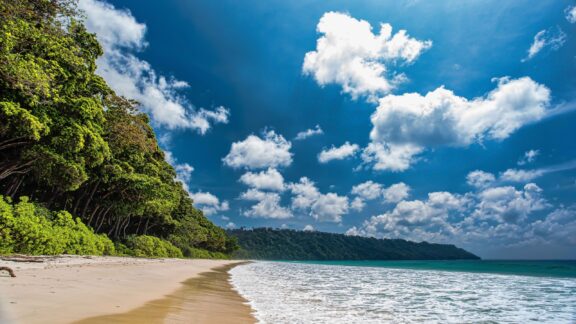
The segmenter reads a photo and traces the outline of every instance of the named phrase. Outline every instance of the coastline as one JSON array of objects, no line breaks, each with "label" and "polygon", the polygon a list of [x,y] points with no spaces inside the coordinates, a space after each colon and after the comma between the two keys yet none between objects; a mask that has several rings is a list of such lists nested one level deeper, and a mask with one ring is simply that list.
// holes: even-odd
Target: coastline
[{"label": "coastline", "polygon": [[[118,316],[128,319],[125,315],[139,313],[144,309],[148,309],[147,320],[151,315],[150,310],[154,311],[157,322],[170,322],[169,318],[179,316],[178,312],[193,305],[196,316],[208,316],[213,313],[219,313],[220,309],[213,305],[224,304],[227,311],[222,312],[221,316],[236,316],[229,321],[248,323],[254,323],[255,319],[251,314],[251,309],[246,302],[232,287],[228,281],[228,269],[243,262],[236,260],[221,260],[147,259],[123,257],[101,257],[59,256],[46,258],[44,262],[38,263],[0,261],[0,265],[10,267],[16,272],[16,278],[11,278],[4,272],[0,274],[0,307],[3,323],[97,323],[103,318]],[[191,297],[197,304],[175,305],[174,301],[181,301],[184,296],[194,295],[194,292],[200,292],[197,297]],[[213,290],[202,283],[209,282]]]}]

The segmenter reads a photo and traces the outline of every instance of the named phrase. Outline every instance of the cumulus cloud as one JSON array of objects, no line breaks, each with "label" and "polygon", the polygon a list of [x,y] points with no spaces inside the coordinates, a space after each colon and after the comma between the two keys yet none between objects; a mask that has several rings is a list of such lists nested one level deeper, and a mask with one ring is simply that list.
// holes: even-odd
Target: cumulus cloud
[{"label": "cumulus cloud", "polygon": [[290,210],[280,205],[281,197],[277,192],[265,192],[255,189],[249,189],[249,190],[241,194],[240,199],[250,201],[256,201],[257,203],[248,210],[244,211],[243,215],[247,217],[277,219],[283,219],[290,218],[293,216]]},{"label": "cumulus cloud", "polygon": [[576,6],[570,6],[565,9],[565,16],[569,23],[576,23]]},{"label": "cumulus cloud", "polygon": [[423,96],[417,93],[407,93],[400,95],[389,95],[379,100],[379,106],[371,117],[373,127],[370,136],[372,142],[364,150],[362,156],[365,163],[372,164],[374,169],[381,170],[402,171],[408,169],[418,154],[428,147],[438,147],[443,146],[464,147],[484,139],[499,140],[505,139],[522,126],[538,121],[545,117],[550,100],[550,90],[527,77],[512,79],[505,77],[497,80],[497,87],[485,96],[470,100],[457,96],[451,91],[441,87]]},{"label": "cumulus cloud", "polygon": [[255,135],[249,135],[245,140],[233,143],[229,153],[223,159],[223,163],[228,166],[234,168],[260,169],[284,167],[288,166],[292,163],[291,142],[287,141],[282,135],[277,134],[272,130],[264,132],[262,138]]},{"label": "cumulus cloud", "polygon": [[314,231],[315,231],[314,227],[311,225],[306,225],[303,229],[303,231],[309,231],[307,232]]},{"label": "cumulus cloud", "polygon": [[355,197],[350,204],[350,208],[354,210],[359,212],[363,210],[366,204],[365,203],[363,199],[359,197]]},{"label": "cumulus cloud", "polygon": [[[514,228],[526,222],[527,216],[533,213],[550,207],[549,203],[542,197],[542,190],[537,185],[530,183],[519,189],[509,186],[493,187],[475,193],[457,194],[446,192],[429,192],[427,200],[403,200],[397,203],[393,209],[382,214],[374,216],[368,219],[359,227],[352,227],[347,231],[347,235],[356,235],[382,237],[403,238],[441,242],[457,240],[461,242],[475,235],[484,235],[480,232],[484,229],[500,236],[505,235],[506,229]],[[503,231],[498,234],[494,231]]]},{"label": "cumulus cloud", "polygon": [[272,168],[268,168],[267,170],[255,173],[252,172],[248,172],[241,176],[239,181],[253,188],[263,190],[284,191],[284,179],[282,175],[276,169]]},{"label": "cumulus cloud", "polygon": [[523,157],[518,160],[517,164],[520,166],[534,162],[536,158],[540,153],[539,150],[533,150],[533,149],[524,153]]},{"label": "cumulus cloud", "polygon": [[396,203],[407,198],[409,196],[410,188],[409,186],[402,182],[396,184],[394,184],[389,187],[384,189],[383,192],[383,196],[385,201],[391,203]]},{"label": "cumulus cloud", "polygon": [[496,177],[491,173],[486,172],[481,170],[476,170],[469,173],[466,178],[468,184],[473,187],[482,189],[490,186],[496,181]]},{"label": "cumulus cloud", "polygon": [[373,182],[374,181],[370,180],[363,183],[357,185],[352,187],[351,193],[358,196],[363,199],[368,200],[372,200],[381,197],[383,190],[383,188],[381,184]]},{"label": "cumulus cloud", "polygon": [[407,198],[409,195],[410,187],[402,182],[394,184],[386,188],[380,184],[370,180],[363,183],[357,185],[352,187],[351,194],[358,196],[354,201],[357,205],[361,204],[355,200],[360,199],[362,203],[366,200],[372,200],[380,198],[385,202],[390,203],[396,203]]},{"label": "cumulus cloud", "polygon": [[524,219],[530,212],[541,210],[549,206],[545,199],[541,197],[542,189],[532,182],[524,186],[523,190],[517,190],[513,186],[508,186],[489,188],[483,191],[478,194],[479,202],[475,211],[474,215],[481,219],[493,218],[503,222],[510,222],[514,223]]},{"label": "cumulus cloud", "polygon": [[[450,212],[463,209],[467,200],[460,196],[445,192],[430,193],[427,200],[414,200],[410,201],[402,200],[391,210],[380,215],[373,216],[364,222],[360,228],[354,227],[347,231],[346,235],[380,236],[418,238],[421,239],[429,239],[433,236],[439,236],[445,233],[449,233],[454,231],[448,219]],[[427,233],[425,237],[420,236],[423,233]]]},{"label": "cumulus cloud", "polygon": [[[468,183],[474,186],[477,190],[460,194],[443,191],[429,193],[427,199],[401,200],[392,209],[366,219],[360,226],[353,226],[346,231],[346,235],[355,235],[388,238],[401,238],[414,240],[456,244],[470,248],[527,246],[531,244],[549,244],[576,245],[573,233],[576,228],[576,205],[568,206],[555,206],[544,197],[543,190],[535,183],[528,183],[519,187],[508,185],[501,185],[493,174],[474,171],[467,178]],[[562,168],[567,168],[571,163],[563,163]],[[554,165],[554,169],[561,168]]]},{"label": "cumulus cloud", "polygon": [[298,133],[294,139],[295,140],[303,140],[313,136],[325,134],[324,133],[322,129],[319,125],[316,125],[314,129],[308,129],[304,131]]},{"label": "cumulus cloud", "polygon": [[386,170],[396,172],[407,170],[415,160],[415,156],[422,152],[424,149],[418,146],[410,144],[404,144],[398,145],[387,143],[378,143],[372,142],[367,145],[367,147],[362,150],[361,158],[366,165],[371,165],[374,170],[381,171]]},{"label": "cumulus cloud", "polygon": [[339,195],[335,193],[330,193],[324,194],[320,192],[313,181],[303,176],[297,183],[290,183],[288,186],[293,195],[292,202],[292,209],[307,211],[316,221],[340,223],[343,215],[348,213],[350,207],[348,197]]},{"label": "cumulus cloud", "polygon": [[235,229],[237,227],[235,223],[231,222],[230,222],[225,226],[227,230],[228,229]]},{"label": "cumulus cloud", "polygon": [[186,163],[178,163],[177,159],[173,156],[172,152],[168,151],[164,151],[165,159],[169,164],[173,166],[176,172],[176,180],[180,181],[187,192],[189,192],[189,188],[188,184],[191,179],[191,176],[194,169],[190,164]]},{"label": "cumulus cloud", "polygon": [[529,182],[546,174],[574,169],[576,168],[576,160],[572,160],[564,163],[558,164],[536,169],[509,169],[500,174],[499,180],[506,182],[517,182],[524,183]]},{"label": "cumulus cloud", "polygon": [[529,182],[543,175],[545,173],[541,170],[525,170],[513,169],[509,169],[500,174],[499,179],[503,181],[512,182]]},{"label": "cumulus cloud", "polygon": [[208,110],[203,108],[197,109],[181,94],[181,90],[190,86],[185,82],[172,78],[159,75],[148,62],[138,58],[135,54],[143,49],[148,45],[145,39],[146,25],[138,22],[129,10],[118,9],[106,2],[95,0],[81,0],[77,6],[84,11],[86,18],[85,23],[89,31],[95,33],[104,50],[104,55],[97,60],[98,72],[118,94],[138,101],[141,110],[149,114],[154,124],[170,129],[192,129],[203,135],[216,123],[228,124],[229,110],[224,107],[219,107],[214,110]]},{"label": "cumulus cloud", "polygon": [[190,196],[193,200],[194,205],[201,210],[202,210],[205,215],[210,216],[222,211],[226,211],[229,210],[229,203],[226,201],[220,202],[219,198],[212,194],[208,192],[202,192],[200,191],[195,193],[191,193]]},{"label": "cumulus cloud", "polygon": [[557,50],[563,46],[566,40],[566,34],[558,26],[556,29],[550,28],[546,30],[542,30],[537,33],[534,37],[533,42],[530,47],[527,51],[527,56],[521,60],[524,62],[530,60],[544,49],[549,48],[552,50]]},{"label": "cumulus cloud", "polygon": [[359,149],[359,146],[356,144],[350,144],[349,142],[345,142],[342,146],[338,147],[332,146],[331,148],[322,150],[318,156],[318,161],[321,163],[326,163],[333,160],[340,160],[345,159],[349,157],[354,156]]},{"label": "cumulus cloud", "polygon": [[364,95],[374,98],[378,95],[387,94],[401,82],[406,80],[405,75],[392,73],[387,67],[401,63],[408,64],[414,62],[423,51],[431,47],[432,41],[420,41],[407,35],[405,29],[393,34],[391,24],[380,24],[379,34],[374,34],[370,23],[364,20],[358,20],[345,13],[333,12],[327,12],[321,18],[317,26],[317,32],[323,35],[318,39],[316,50],[306,53],[302,69],[304,74],[313,76],[317,83],[322,86],[329,84],[337,84],[341,86],[344,93],[348,93],[354,98]]},{"label": "cumulus cloud", "polygon": [[561,207],[554,210],[545,217],[544,219],[536,221],[530,225],[530,233],[529,237],[536,238],[541,238],[546,243],[550,242],[564,244],[562,245],[576,246],[576,236],[573,234],[576,233],[576,206],[568,207]]}]

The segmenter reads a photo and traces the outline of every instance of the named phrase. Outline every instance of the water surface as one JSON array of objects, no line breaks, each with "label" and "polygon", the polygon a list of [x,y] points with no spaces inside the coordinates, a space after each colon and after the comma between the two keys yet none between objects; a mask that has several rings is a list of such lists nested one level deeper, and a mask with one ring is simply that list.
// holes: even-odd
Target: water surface
[{"label": "water surface", "polygon": [[574,262],[492,261],[407,261],[355,262],[256,262],[231,269],[231,281],[238,291],[248,300],[256,312],[255,316],[263,323],[475,323],[576,323],[576,277],[574,273]]}]

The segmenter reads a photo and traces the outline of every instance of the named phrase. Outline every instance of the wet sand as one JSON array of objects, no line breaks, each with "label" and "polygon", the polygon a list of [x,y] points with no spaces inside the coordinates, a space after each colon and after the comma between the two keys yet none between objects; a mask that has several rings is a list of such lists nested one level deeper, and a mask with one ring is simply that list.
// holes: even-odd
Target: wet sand
[{"label": "wet sand", "polygon": [[250,308],[240,296],[232,288],[228,280],[227,270],[240,262],[224,260],[139,259],[134,258],[61,256],[38,263],[28,263],[4,261],[0,260],[0,266],[10,266],[16,273],[17,278],[11,278],[4,272],[0,274],[0,320],[2,324],[69,323],[254,323]]},{"label": "wet sand", "polygon": [[235,291],[229,282],[229,270],[237,264],[233,264],[216,268],[209,272],[202,273],[196,277],[189,279],[183,283],[181,288],[164,298],[152,301],[143,306],[128,312],[120,314],[94,317],[76,322],[75,324],[103,324],[116,323],[120,324],[139,323],[247,323],[256,323],[255,319],[251,314],[251,309],[246,300]]}]

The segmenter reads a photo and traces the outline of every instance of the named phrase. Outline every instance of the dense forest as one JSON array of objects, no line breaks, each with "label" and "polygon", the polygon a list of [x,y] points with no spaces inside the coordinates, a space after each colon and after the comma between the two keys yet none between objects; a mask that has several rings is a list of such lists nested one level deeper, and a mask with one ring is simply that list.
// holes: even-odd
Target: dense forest
[{"label": "dense forest", "polygon": [[236,243],[195,208],[189,195],[175,178],[175,170],[165,160],[147,116],[138,111],[138,103],[116,95],[103,79],[96,74],[96,59],[104,53],[95,36],[87,31],[73,0],[0,0],[0,253],[54,254],[61,253],[118,254],[151,256],[224,257],[236,248]]},{"label": "dense forest", "polygon": [[228,233],[238,239],[240,249],[234,253],[234,257],[246,259],[281,260],[417,260],[480,259],[477,256],[453,245],[441,244],[433,244],[425,242],[417,243],[399,239],[380,239],[312,231],[300,231],[285,229],[257,228],[255,229],[245,229],[229,230]]}]

